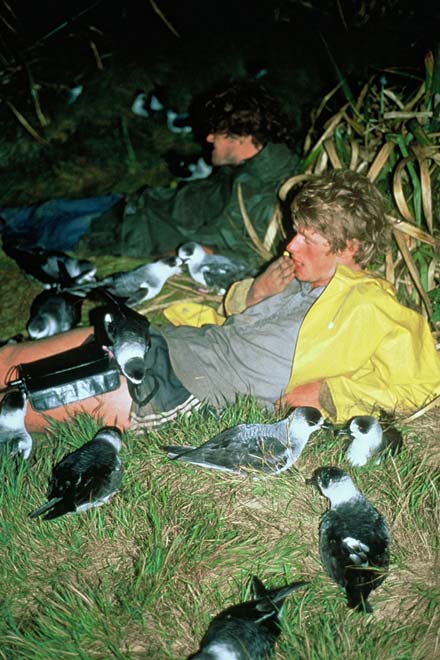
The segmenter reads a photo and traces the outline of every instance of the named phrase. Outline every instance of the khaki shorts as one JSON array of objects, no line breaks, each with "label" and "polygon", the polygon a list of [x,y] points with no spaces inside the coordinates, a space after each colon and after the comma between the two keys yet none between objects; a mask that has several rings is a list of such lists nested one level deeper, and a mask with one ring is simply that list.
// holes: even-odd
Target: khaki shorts
[{"label": "khaki shorts", "polygon": [[130,415],[130,420],[132,428],[143,428],[156,427],[174,419],[180,414],[186,414],[200,407],[201,402],[186,389],[173,371],[166,342],[158,330],[150,328],[151,346],[147,354],[148,360],[147,368],[143,381],[138,385],[128,384],[130,394],[133,400]]}]

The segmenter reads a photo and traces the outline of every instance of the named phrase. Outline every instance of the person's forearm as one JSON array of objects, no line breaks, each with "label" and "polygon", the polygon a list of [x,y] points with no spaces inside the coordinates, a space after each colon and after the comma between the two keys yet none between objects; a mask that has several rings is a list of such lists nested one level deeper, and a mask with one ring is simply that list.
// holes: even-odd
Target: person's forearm
[{"label": "person's forearm", "polygon": [[320,380],[316,382],[303,384],[298,386],[278,399],[276,406],[277,409],[288,409],[300,406],[311,406],[320,409],[321,405],[320,395],[322,383]]}]

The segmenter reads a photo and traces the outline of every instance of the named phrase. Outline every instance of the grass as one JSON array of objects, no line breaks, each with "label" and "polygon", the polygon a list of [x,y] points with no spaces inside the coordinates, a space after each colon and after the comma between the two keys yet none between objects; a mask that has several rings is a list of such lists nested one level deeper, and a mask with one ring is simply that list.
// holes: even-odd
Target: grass
[{"label": "grass", "polygon": [[121,491],[104,507],[49,522],[28,519],[27,513],[43,502],[51,467],[67,452],[83,444],[101,426],[99,422],[82,414],[66,424],[50,423],[46,433],[35,439],[34,449],[27,464],[1,460],[1,535],[5,549],[0,560],[2,611],[0,627],[0,658],[54,659],[67,658],[141,658],[182,659],[194,652],[212,616],[228,605],[249,597],[249,574],[258,574],[269,586],[303,578],[311,583],[287,600],[276,656],[279,660],[348,658],[407,659],[437,657],[440,601],[438,528],[440,523],[438,467],[431,461],[435,437],[427,438],[426,420],[405,433],[405,450],[383,465],[349,470],[363,492],[388,518],[392,533],[391,574],[372,596],[373,616],[361,616],[347,609],[343,591],[328,579],[320,563],[317,543],[318,523],[327,503],[304,482],[317,465],[343,462],[338,444],[328,430],[313,435],[294,469],[277,477],[244,478],[171,462],[160,448],[162,444],[199,444],[222,429],[239,422],[271,421],[273,417],[245,398],[218,415],[206,410],[181,419],[155,432],[125,433],[122,454],[125,471]]}]

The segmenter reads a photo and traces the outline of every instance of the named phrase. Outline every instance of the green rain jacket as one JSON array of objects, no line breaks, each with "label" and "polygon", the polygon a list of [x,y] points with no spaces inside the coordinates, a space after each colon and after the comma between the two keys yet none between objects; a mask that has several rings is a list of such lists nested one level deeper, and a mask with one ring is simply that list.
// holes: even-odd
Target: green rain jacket
[{"label": "green rain jacket", "polygon": [[119,209],[120,213],[106,213],[93,221],[88,236],[82,241],[81,250],[93,254],[109,254],[136,257],[151,257],[168,252],[184,242],[191,240],[213,247],[217,251],[247,257],[256,257],[239,209],[237,190],[240,182],[246,209],[258,236],[262,240],[277,203],[277,191],[285,179],[296,173],[298,158],[283,144],[268,143],[257,155],[238,166],[222,166],[206,179],[189,183],[176,190],[164,187],[147,188],[138,194],[128,196]]}]

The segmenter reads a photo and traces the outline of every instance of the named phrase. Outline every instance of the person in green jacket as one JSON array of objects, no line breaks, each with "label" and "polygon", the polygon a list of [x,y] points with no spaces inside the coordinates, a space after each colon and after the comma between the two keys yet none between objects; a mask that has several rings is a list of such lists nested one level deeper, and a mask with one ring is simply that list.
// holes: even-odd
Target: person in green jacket
[{"label": "person in green jacket", "polygon": [[195,241],[211,247],[216,251],[257,261],[257,254],[244,224],[238,201],[238,191],[240,186],[245,208],[259,239],[263,241],[277,204],[277,191],[282,182],[297,171],[298,159],[291,149],[289,121],[280,111],[275,100],[257,82],[244,80],[235,82],[216,91],[205,103],[201,114],[201,131],[212,146],[213,173],[206,179],[189,182],[176,189],[165,187],[148,187],[140,192],[129,195],[112,210],[93,220],[89,230],[80,243],[81,254],[109,254],[136,257],[149,257],[161,255],[188,241]]},{"label": "person in green jacket", "polygon": [[[228,317],[223,325],[190,326],[151,328],[151,344],[143,382],[133,390],[122,377],[118,389],[49,410],[47,414],[59,420],[66,419],[77,411],[85,411],[101,417],[105,423],[141,429],[157,426],[196,409],[204,402],[221,409],[241,394],[254,396],[259,404],[269,409],[308,405],[317,407],[334,420],[341,421],[357,414],[371,414],[378,410],[411,412],[440,396],[440,359],[426,321],[421,315],[399,303],[391,286],[365,268],[387,243],[388,235],[384,204],[381,194],[367,178],[352,171],[338,170],[312,178],[298,194],[291,205],[295,234],[287,245],[288,255],[275,260],[255,279],[236,282],[227,293],[225,307]],[[81,328],[44,340],[3,347],[0,351],[0,385],[11,378],[16,365],[48,356],[79,345],[91,334],[91,328]],[[43,430],[46,423],[45,417],[28,406],[26,419],[29,430]]]}]

